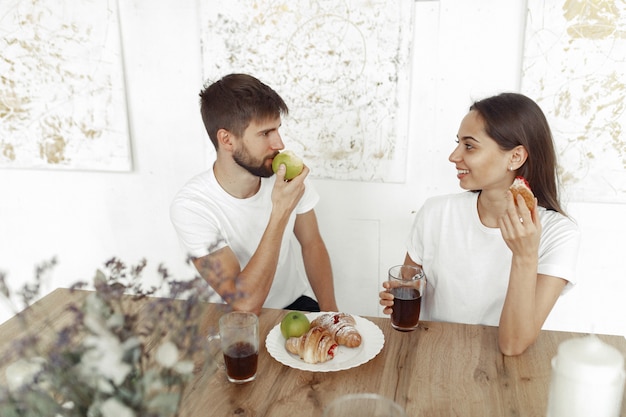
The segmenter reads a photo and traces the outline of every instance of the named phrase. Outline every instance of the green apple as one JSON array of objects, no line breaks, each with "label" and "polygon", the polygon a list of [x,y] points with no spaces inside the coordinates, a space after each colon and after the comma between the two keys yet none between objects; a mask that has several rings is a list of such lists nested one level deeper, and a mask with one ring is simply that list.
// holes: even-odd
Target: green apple
[{"label": "green apple", "polygon": [[299,337],[309,331],[310,327],[310,323],[306,315],[298,311],[289,312],[282,320],[280,327],[283,338],[287,339],[291,337]]},{"label": "green apple", "polygon": [[280,153],[273,159],[272,165],[272,169],[275,174],[277,172],[281,164],[285,164],[286,168],[285,179],[290,180],[294,178],[299,175],[302,171],[304,166],[302,159],[297,156],[294,152],[288,150]]}]

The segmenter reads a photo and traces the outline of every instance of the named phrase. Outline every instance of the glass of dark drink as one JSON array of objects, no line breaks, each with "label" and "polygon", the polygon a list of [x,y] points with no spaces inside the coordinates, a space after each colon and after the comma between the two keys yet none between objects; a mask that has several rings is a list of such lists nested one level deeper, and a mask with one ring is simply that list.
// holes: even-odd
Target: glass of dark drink
[{"label": "glass of dark drink", "polygon": [[422,269],[418,266],[406,265],[397,265],[390,268],[388,274],[388,280],[391,287],[387,290],[394,295],[394,299],[393,310],[391,316],[391,323],[393,328],[400,331],[414,331],[418,326],[422,297],[425,291],[426,283],[426,278]]},{"label": "glass of dark drink", "polygon": [[257,370],[259,342],[259,329],[258,318],[254,313],[236,311],[225,314],[219,319],[219,334],[208,337],[209,342],[218,339],[220,340],[220,345],[224,360],[224,367],[229,381],[235,383],[243,383],[251,381],[255,379]]}]

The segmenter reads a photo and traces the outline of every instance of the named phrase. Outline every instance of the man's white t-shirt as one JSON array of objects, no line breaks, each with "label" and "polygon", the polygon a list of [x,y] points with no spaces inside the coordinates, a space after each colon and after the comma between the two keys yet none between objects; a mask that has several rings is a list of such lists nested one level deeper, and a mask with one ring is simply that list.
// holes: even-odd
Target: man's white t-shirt
[{"label": "man's white t-shirt", "polygon": [[[254,196],[244,199],[236,198],[227,193],[218,183],[212,168],[192,178],[176,195],[170,207],[170,217],[182,246],[189,256],[199,258],[214,252],[228,245],[237,257],[243,270],[256,250],[268,223],[272,207],[271,196],[276,177],[262,178],[260,189]],[[291,215],[282,240],[277,268],[269,294],[263,306],[271,308],[284,308],[303,295],[315,298],[309,283],[299,263],[300,251],[298,242],[293,232],[296,215],[311,211],[319,200],[319,196],[310,183],[305,181],[306,185],[305,192]]]},{"label": "man's white t-shirt", "polygon": [[[407,243],[407,251],[412,260],[422,266],[427,279],[427,289],[422,301],[420,319],[427,320],[491,325],[498,326],[507,290],[511,265],[512,253],[506,244],[498,228],[488,228],[481,223],[476,205],[479,193],[469,192],[435,197],[427,200],[416,216]],[[542,232],[539,249],[538,273],[562,278],[568,281],[568,287],[576,283],[575,270],[580,238],[579,228],[573,221],[559,213],[539,207],[539,217],[542,224]]]}]

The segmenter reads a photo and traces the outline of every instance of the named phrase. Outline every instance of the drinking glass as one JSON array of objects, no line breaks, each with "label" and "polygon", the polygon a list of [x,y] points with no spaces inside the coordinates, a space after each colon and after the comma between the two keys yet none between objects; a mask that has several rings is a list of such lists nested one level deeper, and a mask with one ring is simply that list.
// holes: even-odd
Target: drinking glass
[{"label": "drinking glass", "polygon": [[223,354],[225,370],[229,381],[235,383],[243,383],[251,381],[255,379],[257,370],[259,342],[259,327],[258,318],[255,313],[237,311],[233,311],[222,316],[219,321],[219,334],[208,337],[209,344],[214,340],[220,340],[220,347]]},{"label": "drinking glass", "polygon": [[388,272],[388,279],[390,286],[388,291],[394,295],[394,303],[392,308],[391,323],[393,328],[400,331],[410,331],[415,330],[418,326],[422,297],[425,291],[426,285],[426,278],[424,272],[420,267],[411,265],[397,265],[390,268]]}]

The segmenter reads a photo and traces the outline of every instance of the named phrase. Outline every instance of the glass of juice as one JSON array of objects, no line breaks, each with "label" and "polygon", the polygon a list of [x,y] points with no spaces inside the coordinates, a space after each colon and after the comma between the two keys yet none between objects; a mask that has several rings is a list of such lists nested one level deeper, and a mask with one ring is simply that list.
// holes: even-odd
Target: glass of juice
[{"label": "glass of juice", "polygon": [[251,381],[255,379],[257,371],[259,340],[259,327],[258,318],[254,313],[237,311],[233,311],[222,316],[219,321],[219,334],[209,337],[209,342],[216,339],[220,339],[220,345],[224,360],[224,366],[228,380],[233,383],[243,383]]},{"label": "glass of juice", "polygon": [[388,274],[388,280],[391,287],[387,290],[394,295],[394,299],[393,310],[391,316],[391,323],[393,328],[400,331],[411,331],[416,329],[418,325],[421,307],[422,295],[424,294],[426,285],[426,278],[423,271],[420,267],[411,265],[397,265],[390,268]]}]

